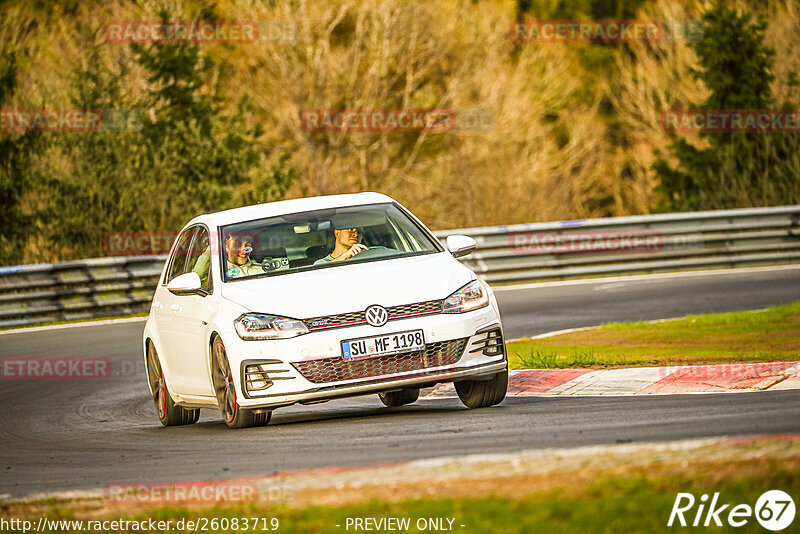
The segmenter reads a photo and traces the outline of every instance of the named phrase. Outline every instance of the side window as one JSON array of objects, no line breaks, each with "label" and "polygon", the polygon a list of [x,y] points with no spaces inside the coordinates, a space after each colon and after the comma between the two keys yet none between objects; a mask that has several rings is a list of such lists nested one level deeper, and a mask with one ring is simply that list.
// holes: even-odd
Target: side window
[{"label": "side window", "polygon": [[192,227],[187,229],[179,235],[176,245],[170,258],[170,262],[166,278],[164,283],[168,283],[175,277],[188,272],[186,268],[187,262],[187,258],[192,238],[197,228]]},{"label": "side window", "polygon": [[195,236],[194,241],[191,247],[191,251],[188,259],[187,272],[191,271],[197,273],[200,277],[203,289],[211,292],[212,288],[212,277],[210,276],[211,258],[208,231],[203,227],[199,227]]}]

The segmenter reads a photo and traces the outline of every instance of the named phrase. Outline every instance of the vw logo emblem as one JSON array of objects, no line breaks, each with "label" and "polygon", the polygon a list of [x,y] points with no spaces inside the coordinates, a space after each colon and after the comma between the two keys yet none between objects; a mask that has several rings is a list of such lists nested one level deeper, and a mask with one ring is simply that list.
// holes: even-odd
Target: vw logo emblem
[{"label": "vw logo emblem", "polygon": [[365,313],[366,321],[368,324],[374,327],[378,327],[382,326],[387,323],[388,319],[388,314],[387,310],[383,307],[379,305],[374,305],[367,308]]}]

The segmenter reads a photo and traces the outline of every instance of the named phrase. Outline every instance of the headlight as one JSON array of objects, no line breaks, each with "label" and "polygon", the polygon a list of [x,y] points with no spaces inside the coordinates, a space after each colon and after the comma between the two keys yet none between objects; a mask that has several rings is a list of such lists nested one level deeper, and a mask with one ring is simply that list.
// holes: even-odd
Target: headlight
[{"label": "headlight", "polygon": [[298,320],[289,318],[264,314],[252,313],[244,314],[234,321],[235,330],[241,339],[248,340],[284,339],[298,336],[309,332],[304,323]]},{"label": "headlight", "polygon": [[469,283],[445,299],[443,306],[443,313],[462,313],[488,306],[489,302],[489,296],[479,279]]}]

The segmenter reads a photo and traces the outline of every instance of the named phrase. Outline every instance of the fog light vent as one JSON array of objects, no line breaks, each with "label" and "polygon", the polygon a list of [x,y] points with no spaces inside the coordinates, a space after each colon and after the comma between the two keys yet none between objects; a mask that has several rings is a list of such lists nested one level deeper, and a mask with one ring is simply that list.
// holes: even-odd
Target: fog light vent
[{"label": "fog light vent", "polygon": [[486,332],[485,337],[484,337],[472,342],[470,353],[482,352],[484,355],[492,357],[502,355],[504,352],[504,343],[501,331],[499,328]]},{"label": "fog light vent", "polygon": [[260,391],[268,388],[273,385],[273,381],[270,378],[268,372],[267,365],[261,364],[252,364],[245,367],[245,386],[248,392]]}]

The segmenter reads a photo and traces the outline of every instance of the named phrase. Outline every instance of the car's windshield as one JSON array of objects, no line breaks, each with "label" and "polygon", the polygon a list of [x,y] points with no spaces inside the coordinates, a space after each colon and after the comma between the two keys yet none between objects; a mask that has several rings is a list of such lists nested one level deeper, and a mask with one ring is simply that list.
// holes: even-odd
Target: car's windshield
[{"label": "car's windshield", "polygon": [[377,204],[336,208],[289,214],[224,226],[220,233],[224,281],[282,274],[303,270],[316,269],[427,253],[440,252],[440,247],[394,203]]}]

